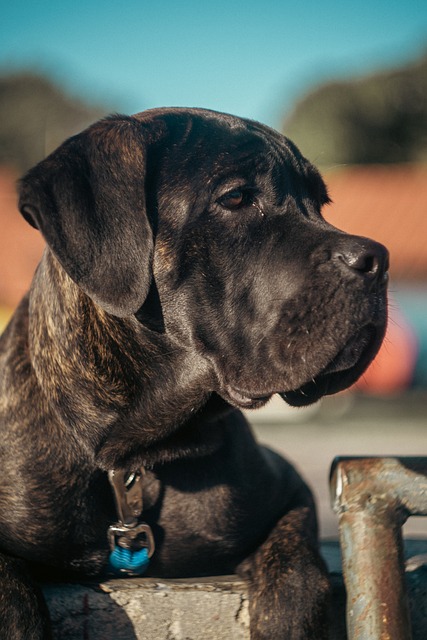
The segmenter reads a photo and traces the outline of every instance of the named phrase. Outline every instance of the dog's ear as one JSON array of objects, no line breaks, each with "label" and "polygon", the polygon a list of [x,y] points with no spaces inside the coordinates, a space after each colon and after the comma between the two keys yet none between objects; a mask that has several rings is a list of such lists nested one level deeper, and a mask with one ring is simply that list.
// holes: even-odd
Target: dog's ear
[{"label": "dog's ear", "polygon": [[70,277],[98,304],[115,316],[130,316],[141,307],[148,293],[152,276],[153,236],[146,210],[145,186],[147,143],[138,121],[129,117],[116,116],[100,122],[67,141],[48,157],[27,173],[21,181],[19,207],[26,220],[41,231],[51,249]]}]

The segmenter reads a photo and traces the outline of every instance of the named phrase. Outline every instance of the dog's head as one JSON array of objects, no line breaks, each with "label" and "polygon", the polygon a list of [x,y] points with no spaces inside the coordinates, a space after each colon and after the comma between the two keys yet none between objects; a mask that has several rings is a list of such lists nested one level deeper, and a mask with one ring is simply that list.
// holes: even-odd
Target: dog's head
[{"label": "dog's head", "polygon": [[320,175],[289,140],[261,124],[214,112],[192,109],[156,109],[129,117],[115,116],[98,123],[68,141],[21,180],[20,210],[29,222],[41,230],[49,246],[69,276],[95,303],[114,316],[138,316],[143,330],[161,331],[210,364],[213,390],[233,405],[257,407],[278,391],[290,404],[304,405],[349,386],[361,375],[377,352],[385,332],[386,312],[387,252],[379,243],[339,231],[324,220],[320,210],[330,200]]}]

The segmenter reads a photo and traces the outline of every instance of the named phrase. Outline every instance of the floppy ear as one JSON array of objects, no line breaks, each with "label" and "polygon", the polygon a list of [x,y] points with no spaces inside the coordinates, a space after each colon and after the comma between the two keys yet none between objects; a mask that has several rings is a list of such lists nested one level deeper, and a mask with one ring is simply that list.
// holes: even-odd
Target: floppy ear
[{"label": "floppy ear", "polygon": [[51,249],[67,273],[82,290],[109,313],[119,317],[134,314],[143,304],[150,286],[153,249],[153,237],[146,211],[145,182],[147,146],[141,126],[136,120],[123,116],[116,116],[100,122],[67,141],[48,157],[27,173],[21,181],[19,207],[26,220],[41,231]]}]

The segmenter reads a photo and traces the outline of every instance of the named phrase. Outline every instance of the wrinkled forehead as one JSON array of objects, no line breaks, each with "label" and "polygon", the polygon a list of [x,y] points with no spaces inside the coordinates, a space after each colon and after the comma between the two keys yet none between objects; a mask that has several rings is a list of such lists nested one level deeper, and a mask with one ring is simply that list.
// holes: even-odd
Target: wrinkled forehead
[{"label": "wrinkled forehead", "polygon": [[308,190],[316,193],[325,192],[325,196],[320,195],[320,200],[327,201],[326,189],[322,180],[316,169],[306,160],[291,141],[273,129],[254,121],[203,109],[184,109],[179,108],[150,110],[136,115],[139,120],[157,132],[158,158],[163,166],[164,174],[170,180],[172,175],[177,181],[192,177],[202,184],[210,185],[214,182],[225,182],[234,178],[251,181],[264,176],[273,181],[274,186],[293,184],[299,192]]},{"label": "wrinkled forehead", "polygon": [[211,166],[218,169],[253,168],[259,171],[263,169],[271,168],[274,164],[291,166],[300,171],[306,162],[291,142],[274,130],[255,122],[226,114],[200,109],[157,109],[147,111],[135,116],[143,122],[147,122],[159,131],[160,144],[166,157],[186,165],[194,163],[199,168]]}]

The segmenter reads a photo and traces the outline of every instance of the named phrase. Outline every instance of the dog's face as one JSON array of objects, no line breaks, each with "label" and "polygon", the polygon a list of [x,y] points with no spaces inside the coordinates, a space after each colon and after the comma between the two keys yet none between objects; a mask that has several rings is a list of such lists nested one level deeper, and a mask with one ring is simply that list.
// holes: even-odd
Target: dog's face
[{"label": "dog's face", "polygon": [[213,390],[235,406],[258,406],[277,391],[291,404],[304,405],[349,386],[361,375],[376,353],[384,335],[386,320],[387,251],[380,245],[364,238],[346,235],[325,222],[320,211],[328,201],[325,185],[317,171],[286,138],[260,124],[204,110],[153,110],[128,118],[116,117],[100,123],[67,142],[22,180],[20,210],[45,236],[50,247],[69,275],[98,304],[117,317],[135,314],[153,330],[162,331],[210,364]]}]

